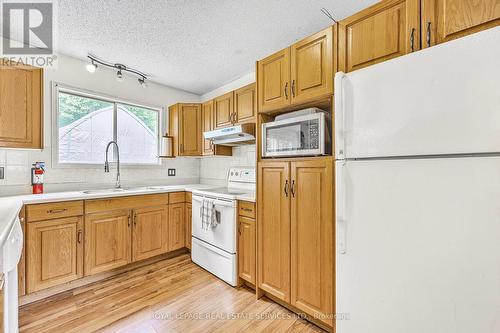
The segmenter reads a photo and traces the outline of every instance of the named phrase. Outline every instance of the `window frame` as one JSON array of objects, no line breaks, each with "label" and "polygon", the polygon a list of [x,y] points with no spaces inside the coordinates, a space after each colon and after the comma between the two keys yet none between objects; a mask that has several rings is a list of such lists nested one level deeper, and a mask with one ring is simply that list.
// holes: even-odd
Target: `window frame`
[{"label": "window frame", "polygon": [[[114,104],[113,105],[114,118],[113,133],[114,140],[117,136],[117,104],[123,104],[147,109],[158,112],[157,146],[157,157],[160,153],[160,140],[162,136],[162,126],[164,119],[164,108],[145,104],[92,91],[75,87],[57,82],[52,82],[52,150],[52,165],[56,168],[71,168],[75,167],[86,168],[94,168],[104,165],[104,160],[100,163],[68,163],[59,161],[59,105],[58,100],[59,92],[71,94],[82,97],[95,99]],[[132,163],[120,162],[121,166],[136,168],[156,168],[162,166],[162,161],[158,156],[156,163]],[[112,163],[116,162],[113,154]]]}]

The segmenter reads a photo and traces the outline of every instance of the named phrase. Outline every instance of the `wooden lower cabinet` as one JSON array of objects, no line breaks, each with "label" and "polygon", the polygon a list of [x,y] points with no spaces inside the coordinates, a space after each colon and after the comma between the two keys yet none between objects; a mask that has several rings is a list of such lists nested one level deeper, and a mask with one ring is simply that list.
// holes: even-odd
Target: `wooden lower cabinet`
[{"label": "wooden lower cabinet", "polygon": [[328,325],[333,327],[334,281],[334,226],[333,222],[334,204],[334,178],[333,174],[334,162],[332,157],[290,162],[260,162],[258,168],[257,252],[258,262],[258,288],[291,305],[295,308]]},{"label": "wooden lower cabinet", "polygon": [[137,209],[133,211],[132,253],[132,261],[136,261],[146,259],[167,252],[168,248],[168,239],[169,235],[168,230],[168,206],[164,206],[148,207],[147,208]]},{"label": "wooden lower cabinet", "polygon": [[333,175],[333,159],[322,159],[318,160],[291,163],[291,241],[290,245],[291,251],[291,304],[300,310],[333,326],[333,274],[334,260],[333,255],[334,251],[333,201],[334,190]]},{"label": "wooden lower cabinet", "polygon": [[289,162],[260,162],[258,168],[258,181],[257,185],[258,207],[258,240],[257,244],[258,262],[258,287],[283,301],[290,302],[290,217]]},{"label": "wooden lower cabinet", "polygon": [[171,251],[183,248],[185,245],[185,204],[183,201],[182,203],[172,204],[169,205],[168,226],[169,239],[168,246],[168,251]]},{"label": "wooden lower cabinet", "polygon": [[86,215],[85,220],[85,274],[86,276],[110,270],[127,264],[131,262],[131,215],[129,210],[122,211],[99,213]]},{"label": "wooden lower cabinet", "polygon": [[75,280],[83,276],[83,217],[70,217],[65,218],[34,222],[30,222],[26,224],[26,283],[27,293],[33,292]]},{"label": "wooden lower cabinet", "polygon": [[247,217],[239,216],[238,233],[238,272],[240,278],[254,285],[255,285],[256,281],[256,220]]},{"label": "wooden lower cabinet", "polygon": [[192,203],[188,202],[190,203],[186,203],[185,216],[185,222],[186,220],[185,227],[185,247],[189,249],[191,249],[192,234]]}]

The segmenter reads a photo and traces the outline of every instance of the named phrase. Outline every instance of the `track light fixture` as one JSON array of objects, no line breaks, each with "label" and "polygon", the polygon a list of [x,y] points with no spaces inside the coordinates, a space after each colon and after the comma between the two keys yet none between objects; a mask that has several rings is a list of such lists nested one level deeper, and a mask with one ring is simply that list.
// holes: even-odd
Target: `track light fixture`
[{"label": "track light fixture", "polygon": [[89,53],[87,57],[91,60],[91,63],[86,65],[86,69],[91,73],[94,73],[98,67],[97,64],[99,64],[109,68],[112,68],[117,70],[116,78],[118,82],[122,82],[124,78],[123,76],[123,72],[127,72],[132,74],[138,76],[138,81],[141,87],[146,87],[146,81],[148,78],[148,76],[142,72],[126,66],[122,64],[118,63],[113,63],[102,60]]}]

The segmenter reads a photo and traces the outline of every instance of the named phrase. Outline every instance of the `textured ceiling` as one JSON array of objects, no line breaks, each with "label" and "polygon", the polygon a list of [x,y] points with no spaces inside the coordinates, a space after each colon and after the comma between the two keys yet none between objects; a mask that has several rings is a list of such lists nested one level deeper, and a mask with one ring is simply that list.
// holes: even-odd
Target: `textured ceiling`
[{"label": "textured ceiling", "polygon": [[331,24],[330,20],[320,12],[320,7],[326,7],[336,19],[344,18],[377,1],[375,0],[174,0],[84,0],[59,0],[59,52],[83,59],[90,52],[108,61],[120,62],[152,75],[150,80],[198,94],[205,93],[253,70],[257,60]]}]

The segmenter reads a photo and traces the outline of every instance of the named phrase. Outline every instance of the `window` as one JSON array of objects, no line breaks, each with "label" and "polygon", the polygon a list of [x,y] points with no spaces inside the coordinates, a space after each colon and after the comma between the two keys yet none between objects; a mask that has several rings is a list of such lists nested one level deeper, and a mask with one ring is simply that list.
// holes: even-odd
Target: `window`
[{"label": "window", "polygon": [[[129,104],[116,100],[102,98],[57,87],[56,92],[58,137],[58,163],[63,164],[102,164],[105,159],[105,150],[108,143],[113,140],[118,142],[120,149],[120,162],[131,164],[159,164],[158,154],[160,110],[142,106]],[[115,160],[114,148],[109,151],[109,160]]]}]

